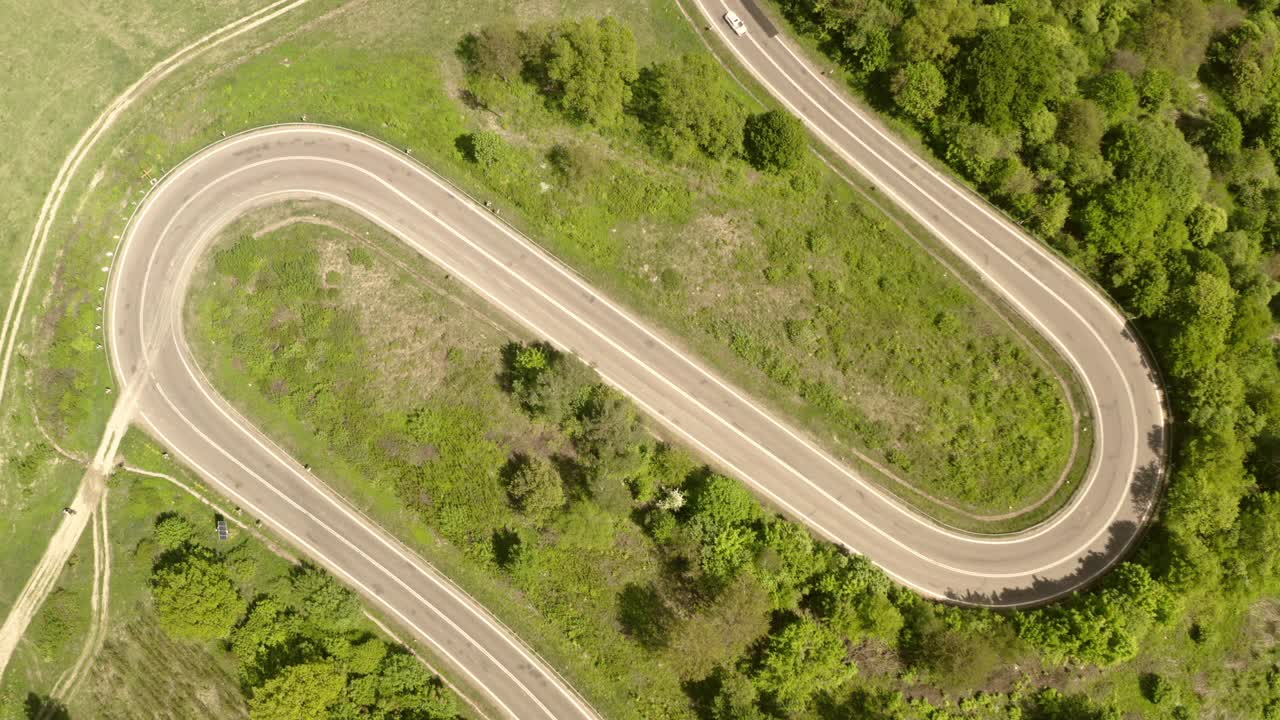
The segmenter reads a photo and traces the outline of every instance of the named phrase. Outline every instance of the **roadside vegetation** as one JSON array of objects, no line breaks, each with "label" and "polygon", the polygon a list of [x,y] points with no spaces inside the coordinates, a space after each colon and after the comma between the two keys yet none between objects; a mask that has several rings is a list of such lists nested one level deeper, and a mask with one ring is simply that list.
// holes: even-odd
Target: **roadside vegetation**
[{"label": "roadside vegetation", "polygon": [[[458,702],[416,657],[378,631],[364,615],[360,599],[321,570],[278,555],[257,536],[166,479],[120,470],[110,480],[108,513],[111,544],[110,602],[104,643],[69,697],[49,698],[50,689],[80,653],[88,634],[89,596],[94,571],[88,532],[56,588],[37,616],[0,687],[0,719],[31,720],[36,717],[133,719],[142,718],[200,716],[313,720],[320,716],[439,720],[458,716]],[[182,482],[195,483],[146,439],[134,435],[123,446],[127,462],[172,473]],[[221,517],[229,522],[230,540],[219,540],[215,521]]]},{"label": "roadside vegetation", "polygon": [[[431,490],[406,503],[398,479],[356,474],[345,453],[355,446],[330,443],[345,437],[341,428],[321,436],[299,416],[308,406],[288,403],[289,386],[281,396],[270,395],[271,385],[245,390],[247,368],[223,367],[228,394],[243,401],[247,410],[328,478],[332,477],[398,535],[410,540],[514,626],[520,634],[572,674],[574,683],[603,707],[619,706],[646,713],[636,689],[653,690],[679,718],[693,709],[706,717],[749,717],[758,712],[799,716],[844,717],[867,714],[891,717],[1102,717],[1099,706],[1110,705],[1125,713],[1151,717],[1233,716],[1258,718],[1280,706],[1280,681],[1272,669],[1277,660],[1277,569],[1272,559],[1276,524],[1270,482],[1270,353],[1259,328],[1271,328],[1271,319],[1257,286],[1270,287],[1251,271],[1272,252],[1268,243],[1260,251],[1247,239],[1264,235],[1241,221],[1244,192],[1222,179],[1264,156],[1242,145],[1241,162],[1218,169],[1210,162],[1206,183],[1198,150],[1181,150],[1176,137],[1150,110],[1139,109],[1126,121],[1146,127],[1124,146],[1137,153],[1130,176],[1148,183],[1140,189],[1170,207],[1175,206],[1151,177],[1151,166],[1190,169],[1199,209],[1206,200],[1223,208],[1229,229],[1205,244],[1154,253],[1164,263],[1168,286],[1163,308],[1142,323],[1175,383],[1178,453],[1169,509],[1137,557],[1098,589],[1046,610],[1002,615],[937,606],[889,585],[880,603],[879,574],[869,568],[868,580],[849,581],[850,603],[875,602],[873,619],[901,617],[902,627],[878,640],[861,620],[847,626],[823,613],[823,590],[812,577],[795,581],[796,602],[769,594],[767,604],[751,605],[740,615],[714,606],[739,584],[750,589],[781,573],[767,531],[788,526],[757,506],[744,517],[729,513],[726,524],[693,523],[695,476],[654,481],[655,495],[646,500],[636,492],[634,479],[653,471],[660,453],[647,437],[635,445],[639,461],[626,452],[615,462],[636,462],[633,482],[598,485],[616,494],[616,505],[598,502],[591,484],[575,483],[577,468],[596,468],[599,461],[579,447],[578,425],[587,406],[567,403],[556,415],[524,409],[513,385],[497,382],[525,365],[538,367],[526,337],[524,365],[505,363],[501,351],[510,342],[506,331],[487,336],[494,326],[488,322],[465,326],[429,353],[413,354],[414,363],[382,361],[401,347],[418,347],[402,338],[380,338],[361,332],[369,350],[355,360],[379,360],[372,372],[386,384],[373,408],[406,415],[412,408],[393,401],[423,406],[442,400],[442,410],[423,416],[413,430],[430,439],[475,441],[457,458],[466,463],[453,477],[467,481],[436,485],[443,455],[418,458],[431,472],[419,468],[409,475],[414,488]],[[845,256],[867,263],[884,262],[894,245],[876,246],[876,253],[856,255],[864,244],[899,235],[887,218],[868,208],[839,214],[837,231],[850,230],[850,255],[813,253],[807,242],[770,247],[767,239],[776,228],[746,222],[726,226],[725,220],[748,216],[823,218],[822,204],[794,205],[830,195],[846,210],[858,202],[846,187],[829,178],[808,159],[792,170],[758,171],[734,155],[736,147],[716,161],[717,139],[735,136],[679,130],[680,113],[659,108],[640,112],[638,105],[646,99],[644,68],[655,63],[687,64],[682,73],[704,72],[678,58],[699,49],[695,36],[670,3],[575,3],[573,13],[592,18],[611,13],[635,33],[638,70],[618,126],[597,126],[523,75],[526,59],[518,53],[521,76],[487,75],[458,52],[464,35],[484,33],[484,23],[501,13],[486,3],[420,5],[394,1],[343,13],[283,42],[256,48],[256,55],[229,74],[182,74],[119,131],[98,190],[90,193],[74,227],[68,228],[51,301],[58,311],[42,329],[31,357],[43,348],[57,347],[55,373],[44,373],[43,360],[32,362],[32,372],[43,394],[39,408],[51,411],[55,436],[83,443],[96,440],[93,409],[105,404],[75,388],[98,387],[102,357],[93,346],[94,271],[110,237],[122,228],[121,214],[157,174],[220,133],[299,117],[342,124],[366,131],[403,146],[474,193],[493,198],[505,214],[620,299],[645,304],[654,319],[673,329],[703,322],[704,307],[737,309],[744,324],[789,315],[777,298],[803,297],[811,308],[820,306],[796,284],[741,285],[751,291],[734,294],[740,278],[760,277],[768,267],[801,267],[792,278],[806,278],[811,259],[818,270],[843,269]],[[682,684],[672,657],[680,634],[660,631],[665,623],[716,615],[734,622],[710,633],[716,641],[743,643],[736,654],[723,646],[702,682]],[[766,389],[775,386],[769,364],[739,350],[731,330],[708,324],[702,333],[684,335],[694,349],[728,368],[745,358],[766,370],[734,377],[817,427],[827,423]],[[831,305],[834,319],[854,318],[846,328],[851,334],[823,339],[832,353],[843,351],[880,326],[860,324],[863,317],[879,317],[870,293],[854,302]],[[1070,24],[1087,21],[1090,12],[1073,10],[1061,29],[1053,29],[1057,10],[1027,6],[1021,13],[1038,17],[1047,35],[1066,46],[1090,47],[1095,36]],[[509,423],[520,433],[475,437],[464,433],[452,413],[484,396],[491,399],[478,414],[487,427]],[[1165,9],[1163,17],[1144,4],[1108,33],[1122,39],[1143,17],[1159,18],[1158,27],[1178,27],[1197,10]],[[519,451],[527,457],[567,455],[572,461],[567,475],[559,466],[563,504],[557,499],[546,464],[532,459],[528,468],[512,465],[506,477],[506,460]],[[556,568],[556,586],[530,586],[553,599],[520,592],[525,565]],[[1072,250],[1071,235],[1083,246],[1089,239],[1073,218],[1080,198],[1071,193],[1064,234],[1051,236],[1063,249]],[[681,489],[685,504],[667,520],[646,521],[663,497],[658,487]],[[437,494],[441,503],[477,502],[499,514],[481,524],[465,512],[436,514]],[[655,608],[656,622],[643,621],[645,612],[630,613],[625,627],[620,613],[622,591],[630,581],[640,586],[628,598],[659,598],[659,603],[628,602],[628,607]],[[345,282],[357,272],[353,267],[320,282],[336,291],[324,302],[343,303],[356,291]],[[1178,220],[1191,240],[1190,217],[1170,211],[1152,237],[1181,236]],[[556,7],[544,14],[523,10],[526,21],[513,28],[519,38],[551,31],[534,22],[556,16]],[[870,347],[877,354],[844,359],[839,371],[863,372],[861,365],[894,345],[891,332]],[[692,584],[688,595],[672,597],[662,559],[675,557],[682,582]],[[570,203],[575,148],[588,150],[584,186],[574,189],[580,204]],[[415,316],[443,325],[463,315],[457,308],[428,305]],[[597,396],[585,418],[633,418]],[[713,254],[731,258],[713,274],[695,276],[687,270]],[[929,272],[881,272],[887,293],[904,279],[927,281]],[[866,281],[866,271],[829,276],[826,289]],[[449,367],[449,384],[459,395],[436,394],[432,373]],[[598,509],[610,522],[568,522],[575,513]],[[811,540],[813,557],[854,564]],[[727,567],[733,580],[722,589],[702,581]],[[867,412],[874,418],[893,417],[901,406],[886,402]],[[778,353],[801,352],[805,335],[788,336]],[[497,485],[472,482],[492,469],[495,458],[501,460]],[[694,189],[716,187],[734,190],[710,195],[688,194],[687,176],[695,179]],[[948,284],[935,290],[940,298],[948,286],[967,307],[976,307],[961,286]],[[848,395],[882,386],[860,377],[850,382]],[[1106,130],[1099,142],[1099,153],[1111,164],[1123,155],[1107,156],[1112,130]],[[563,360],[546,354],[551,380],[567,370]],[[1198,87],[1210,107],[1222,107],[1214,85]],[[939,395],[938,387],[926,386],[902,393],[902,398]],[[1168,347],[1185,350],[1183,370],[1174,372]],[[887,29],[870,42],[894,50],[894,31]],[[603,536],[602,524],[614,543],[606,550],[592,550],[594,539]],[[979,343],[1009,336],[1001,330],[973,333]],[[428,302],[418,283],[430,270],[412,275],[413,295]],[[1179,269],[1178,256],[1197,271],[1191,284]],[[927,361],[906,344],[896,353],[913,361]],[[1113,271],[1098,264],[1097,278],[1110,288]],[[742,155],[764,168],[763,157],[747,154],[744,118]],[[555,596],[560,587],[582,587],[581,596]],[[669,540],[656,539],[663,523],[674,524]],[[470,376],[456,369],[483,355]],[[844,647],[844,657],[836,664],[832,636]],[[1228,24],[1240,13],[1225,12],[1213,22]],[[636,557],[651,565],[643,574],[630,564]],[[902,307],[909,311],[920,296],[906,295]],[[766,627],[755,633],[749,624],[764,617]],[[668,156],[664,146],[671,143],[686,149]],[[788,661],[811,673],[787,673]],[[404,368],[398,375],[383,376],[386,366]],[[269,369],[274,367],[275,353],[259,360]],[[420,329],[421,339],[434,337],[435,327]],[[779,681],[786,676],[802,678],[794,687]],[[945,83],[953,68],[936,66]],[[970,40],[959,38],[953,42],[962,53]],[[1128,304],[1130,296],[1116,284],[1117,294]],[[510,530],[496,542],[492,529]],[[902,246],[918,253],[911,241],[901,237]],[[1176,306],[1187,310],[1181,317],[1166,309]],[[920,265],[942,278],[937,265]],[[737,194],[746,186],[762,189],[755,193]],[[77,319],[65,326],[55,322],[58,317]],[[1221,376],[1219,384],[1193,380]],[[542,434],[527,434],[529,424],[542,429]],[[663,296],[666,287],[680,288],[680,293]],[[63,295],[63,287],[73,287],[79,295]],[[672,126],[667,140],[656,130]],[[787,192],[794,196],[787,204],[777,199]],[[1239,75],[1255,74],[1245,62]],[[1056,101],[1044,108],[1058,116]],[[1111,60],[1089,59],[1098,68]],[[1267,198],[1267,180],[1260,187],[1261,197]],[[967,103],[933,105],[938,110]],[[1187,88],[1190,74],[1177,75]],[[601,566],[610,574],[589,575]],[[802,258],[786,254],[806,248]],[[332,332],[327,320],[316,327]],[[575,615],[581,604],[588,619]],[[841,437],[852,448],[858,439]],[[874,14],[856,14],[868,23]],[[317,281],[298,283],[302,291]],[[463,349],[450,359],[450,347]],[[603,566],[589,564],[604,555]],[[1015,152],[1024,168],[1032,165]],[[262,332],[247,324],[245,333]],[[706,196],[717,204],[701,205]]]},{"label": "roadside vegetation", "polygon": [[[464,40],[460,49],[473,102],[500,118],[493,129],[472,133],[467,159],[521,211],[546,231],[556,252],[604,277],[697,344],[727,351],[772,382],[767,394],[794,402],[819,437],[833,435],[926,493],[979,513],[997,514],[1040,500],[1071,461],[1072,414],[1062,388],[1035,353],[904,233],[878,216],[867,203],[809,154],[806,132],[795,118],[778,110],[752,113],[709,55],[697,51],[641,66],[630,49],[630,31],[607,19],[542,27],[487,26]],[[581,126],[576,138],[541,148],[548,130],[568,120]],[[636,240],[613,239],[620,224],[640,223],[642,236]],[[638,144],[615,136],[619,128],[640,139]],[[593,67],[591,73],[572,66],[578,57]],[[623,274],[640,263],[641,276]],[[538,170],[550,160],[552,176]]]},{"label": "roadside vegetation", "polygon": [[[696,717],[806,716],[835,710],[856,686],[858,667],[850,652],[900,657],[925,678],[961,672],[972,642],[988,646],[993,657],[1030,657],[1013,624],[1002,616],[935,605],[895,586],[868,561],[815,540],[805,528],[766,509],[739,482],[711,471],[682,449],[655,439],[632,405],[575,360],[537,342],[512,342],[499,321],[460,306],[477,302],[421,261],[362,238],[368,231],[307,224],[315,209],[292,212],[304,221],[258,235],[239,235],[214,251],[190,301],[191,329],[199,355],[220,389],[274,432],[322,473],[339,474],[339,490],[351,498],[371,498],[371,512],[433,561],[449,563],[449,574],[482,585],[468,588],[530,640],[612,717]],[[1151,618],[1151,608],[1101,603],[1093,618],[1114,628],[1100,643],[1132,645]],[[1018,706],[1044,699],[1033,693],[993,701]],[[1131,569],[1140,583],[1146,571]]]},{"label": "roadside vegetation", "polygon": [[[18,0],[0,0],[0,61],[6,69],[5,82],[0,84],[0,142],[6,150],[0,166],[0,185],[6,190],[0,200],[0,313],[6,308],[44,198],[64,158],[83,131],[110,100],[158,60],[189,41],[264,4],[250,0],[213,0],[196,4],[177,4],[147,0],[124,0],[89,8],[72,3],[32,3]],[[0,606],[0,614],[6,612],[44,548],[43,539],[50,536],[82,473],[81,468],[58,458],[38,428],[26,384],[34,367],[44,365],[40,359],[29,364],[18,358],[0,415],[0,533]],[[76,211],[69,202],[63,217]],[[40,303],[38,292],[27,309]],[[93,380],[98,389],[107,383]],[[90,315],[87,330],[94,324]]]},{"label": "roadside vegetation", "polygon": [[[1161,676],[1163,710],[1191,713],[1202,705],[1191,684],[1213,678],[1203,703],[1226,701],[1237,675],[1218,672],[1228,657],[1261,672],[1273,656],[1263,628],[1273,606],[1213,604],[1189,617],[1180,600],[1140,565],[1122,564],[1097,591],[1048,610],[1005,615],[938,605],[896,586],[863,558],[848,556],[762,505],[735,480],[718,475],[679,448],[656,439],[634,409],[576,361],[532,340],[510,341],[521,333],[397,242],[338,210],[302,205],[249,220],[213,253],[189,303],[191,338],[215,385],[295,454],[452,577],[531,642],[609,717],[917,717],[1104,717],[1105,706],[1149,713],[1161,709],[1144,694],[1153,674]],[[254,237],[245,227],[276,226],[287,216],[302,221]],[[1230,703],[1264,703],[1269,695],[1255,688]]]},{"label": "roadside vegetation", "polygon": [[[868,476],[950,522],[981,526],[969,514],[1007,513],[1046,497],[1071,467],[1059,503],[1082,468],[1090,446],[1086,433],[1073,454],[1072,375],[1020,326],[1011,324],[806,151],[795,119],[776,112],[755,113],[704,52],[673,6],[647,17],[661,27],[590,21],[559,26],[514,26],[433,39],[435,55],[402,50],[424,40],[420,26],[396,48],[317,35],[314,42],[287,41],[152,107],[165,122],[141,121],[116,148],[104,187],[131,189],[118,196],[94,192],[73,237],[119,232],[119,201],[127,206],[163,169],[222,132],[302,117],[351,126],[402,145],[479,196],[493,197],[512,219],[596,283],[681,339],[736,380],[792,416]],[[91,389],[109,381],[99,373],[94,290],[91,286],[71,304],[51,304],[41,344],[48,343],[48,363],[37,384],[40,413],[61,431],[89,439],[100,415]],[[102,257],[85,256],[58,278],[91,278]],[[382,67],[379,82],[371,83],[364,69]],[[552,58],[552,45],[578,49]],[[530,61],[527,43],[548,59]],[[633,40],[632,27],[642,27],[649,36]]]}]

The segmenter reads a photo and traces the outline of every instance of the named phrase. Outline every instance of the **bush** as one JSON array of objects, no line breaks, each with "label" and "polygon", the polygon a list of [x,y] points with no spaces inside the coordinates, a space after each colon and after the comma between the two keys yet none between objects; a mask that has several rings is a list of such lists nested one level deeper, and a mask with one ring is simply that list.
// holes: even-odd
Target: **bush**
[{"label": "bush", "polygon": [[497,133],[490,131],[477,131],[461,137],[459,145],[467,159],[483,168],[489,169],[505,162],[509,156],[509,149],[506,143]]},{"label": "bush", "polygon": [[370,252],[366,248],[358,246],[352,246],[348,252],[348,261],[350,264],[360,266],[367,269],[373,267],[373,258]]},{"label": "bush", "polygon": [[536,524],[542,524],[565,505],[565,497],[562,480],[554,465],[544,457],[536,455],[522,459],[512,475],[508,489],[509,494],[515,506]]},{"label": "bush", "polygon": [[604,164],[599,156],[592,152],[590,148],[581,143],[557,144],[548,152],[548,159],[563,179],[568,187],[582,187],[594,177],[598,175]]},{"label": "bush", "polygon": [[744,132],[744,147],[749,160],[756,169],[773,172],[782,172],[799,166],[805,157],[808,139],[801,121],[782,110],[772,110],[750,116],[746,121]]},{"label": "bush", "polygon": [[195,528],[187,519],[175,513],[167,513],[160,516],[154,526],[153,534],[156,545],[163,551],[171,551],[180,548],[193,540],[195,536]]},{"label": "bush", "polygon": [[497,77],[505,81],[517,79],[522,69],[527,49],[525,35],[511,22],[503,21],[482,28],[479,33],[464,38],[460,51],[469,72],[476,75]]}]

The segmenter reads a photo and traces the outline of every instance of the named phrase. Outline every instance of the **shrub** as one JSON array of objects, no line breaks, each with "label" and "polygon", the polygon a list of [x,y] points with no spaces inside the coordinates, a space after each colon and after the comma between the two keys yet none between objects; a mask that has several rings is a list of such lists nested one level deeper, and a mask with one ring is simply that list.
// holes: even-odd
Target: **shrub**
[{"label": "shrub", "polygon": [[807,149],[807,138],[802,123],[797,118],[781,110],[772,110],[747,117],[744,132],[744,147],[749,161],[758,169],[773,172],[780,172],[794,168],[801,164]]},{"label": "shrub", "polygon": [[523,66],[526,49],[526,40],[524,34],[512,23],[507,20],[483,27],[478,33],[464,37],[460,52],[469,72],[476,75],[497,77],[505,81],[517,79]]},{"label": "shrub", "polygon": [[509,494],[516,507],[537,524],[543,523],[564,505],[565,497],[562,480],[554,465],[544,457],[535,455],[522,460],[512,475],[508,489]]},{"label": "shrub", "polygon": [[187,519],[174,513],[167,513],[160,516],[154,526],[153,534],[155,542],[162,551],[175,550],[185,545],[193,540],[195,536],[195,528]]}]

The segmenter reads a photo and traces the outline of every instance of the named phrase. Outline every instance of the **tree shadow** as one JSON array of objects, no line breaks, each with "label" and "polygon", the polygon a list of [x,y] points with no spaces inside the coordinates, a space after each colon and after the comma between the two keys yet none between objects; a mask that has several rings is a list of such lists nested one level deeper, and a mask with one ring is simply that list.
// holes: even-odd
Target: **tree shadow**
[{"label": "tree shadow", "polygon": [[508,568],[518,560],[523,550],[523,540],[520,535],[514,528],[504,527],[494,531],[492,538],[493,557],[498,566],[504,569]]},{"label": "tree shadow", "polygon": [[1134,510],[1143,516],[1153,511],[1158,500],[1162,477],[1161,468],[1156,462],[1152,461],[1136,471],[1130,487],[1130,494]]},{"label": "tree shadow", "polygon": [[24,703],[25,717],[29,720],[70,720],[69,711],[63,703],[48,696],[41,696],[34,692],[29,692]]},{"label": "tree shadow", "polygon": [[1129,549],[1132,540],[1141,529],[1136,523],[1127,520],[1114,522],[1108,530],[1109,536],[1103,550],[1090,552],[1079,560],[1077,569],[1069,575],[1058,578],[1048,578],[1036,577],[1030,585],[1006,588],[992,593],[946,591],[945,596],[949,601],[966,604],[1031,607],[1052,603],[1065,595],[1085,589],[1101,579],[1105,571],[1120,561]]},{"label": "tree shadow", "polygon": [[718,668],[700,680],[689,680],[683,682],[681,688],[689,700],[696,717],[700,720],[714,720],[715,716],[714,707],[716,698],[723,686],[724,669]]},{"label": "tree shadow", "polygon": [[477,163],[475,133],[465,133],[457,136],[454,142],[455,149],[461,154],[466,161],[473,163]]},{"label": "tree shadow", "polygon": [[673,625],[676,617],[653,583],[628,583],[618,594],[617,619],[625,634],[650,651],[662,649],[669,645]]}]

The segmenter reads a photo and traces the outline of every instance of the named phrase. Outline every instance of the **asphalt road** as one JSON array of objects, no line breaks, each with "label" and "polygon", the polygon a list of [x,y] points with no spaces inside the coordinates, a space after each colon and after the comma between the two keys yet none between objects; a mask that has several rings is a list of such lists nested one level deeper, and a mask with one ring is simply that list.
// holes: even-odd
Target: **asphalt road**
[{"label": "asphalt road", "polygon": [[656,420],[777,506],[835,542],[867,555],[897,579],[927,595],[997,607],[1043,602],[1087,583],[1122,555],[1147,515],[1161,472],[1164,418],[1159,390],[1142,350],[1113,306],[1062,263],[968,193],[939,176],[851,105],[779,38],[732,36],[719,18],[728,5],[702,0],[708,24],[718,27],[740,61],[826,143],[932,231],[1052,342],[1080,375],[1095,417],[1095,453],[1083,485],[1066,509],[1028,532],[984,538],[940,528],[864,481],[664,338],[401,152],[344,130],[302,125],[269,128],[234,137],[201,152],[164,178],[133,218],[111,270],[106,322],[114,372],[136,399],[138,422],[211,483],[366,594],[450,661],[502,711],[520,718],[593,716],[585,702],[491,616],[398,543],[333,495],[222,400],[192,361],[183,336],[181,309],[196,261],[221,229],[251,207],[292,198],[320,198],[346,207],[381,225],[534,332],[586,360]]}]

